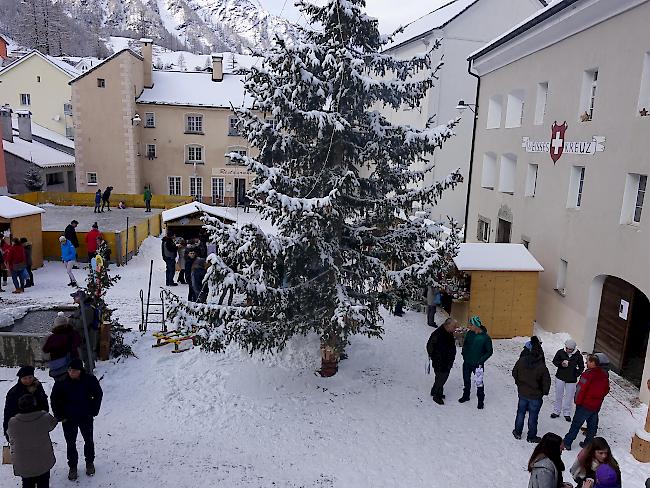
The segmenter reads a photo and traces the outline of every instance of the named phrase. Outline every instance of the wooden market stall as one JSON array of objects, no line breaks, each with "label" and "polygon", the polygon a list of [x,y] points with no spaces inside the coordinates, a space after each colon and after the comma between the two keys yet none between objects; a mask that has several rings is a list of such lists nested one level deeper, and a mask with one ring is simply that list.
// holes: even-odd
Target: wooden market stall
[{"label": "wooden market stall", "polygon": [[162,221],[167,231],[172,231],[175,236],[182,237],[186,239],[197,238],[201,230],[203,223],[200,217],[204,213],[217,218],[228,224],[236,223],[236,219],[230,211],[222,207],[215,207],[199,202],[192,202],[162,212]]},{"label": "wooden market stall", "polygon": [[8,235],[19,238],[25,237],[32,245],[32,267],[35,268],[41,267],[43,263],[43,254],[42,231],[41,214],[45,211],[41,208],[7,196],[0,196],[0,235]]},{"label": "wooden market stall", "polygon": [[467,323],[468,317],[479,315],[492,338],[510,338],[518,336],[530,336],[533,332],[533,323],[536,317],[538,277],[543,268],[523,244],[488,243],[463,243],[454,261],[457,269],[467,275],[470,282],[469,301],[455,301],[452,306],[452,316],[462,324]]}]

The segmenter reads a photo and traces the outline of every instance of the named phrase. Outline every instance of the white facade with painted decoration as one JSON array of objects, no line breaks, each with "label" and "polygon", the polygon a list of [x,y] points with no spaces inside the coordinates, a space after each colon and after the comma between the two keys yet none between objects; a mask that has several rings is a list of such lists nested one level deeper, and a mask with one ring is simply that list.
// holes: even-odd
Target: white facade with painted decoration
[{"label": "white facade with painted decoration", "polygon": [[[650,35],[646,25],[650,15],[650,0],[558,0],[470,56],[470,70],[480,76],[479,104],[466,229],[466,242],[508,242],[525,244],[545,270],[540,276],[537,322],[548,330],[570,332],[583,351],[604,351],[611,357],[612,369],[639,386],[650,378],[650,350],[647,345],[650,328],[650,275],[647,264],[650,235],[650,205],[645,196],[650,164]],[[640,388],[641,399],[649,401],[647,387]]]}]

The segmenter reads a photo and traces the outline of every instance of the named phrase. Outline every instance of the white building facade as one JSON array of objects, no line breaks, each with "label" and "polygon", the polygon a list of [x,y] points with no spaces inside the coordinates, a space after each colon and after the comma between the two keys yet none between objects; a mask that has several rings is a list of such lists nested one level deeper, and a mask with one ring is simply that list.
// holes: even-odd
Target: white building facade
[{"label": "white building facade", "polygon": [[454,0],[406,26],[404,32],[396,36],[386,52],[404,60],[428,52],[439,38],[442,46],[433,54],[435,60],[442,56],[444,65],[439,73],[439,79],[423,101],[422,106],[415,110],[403,109],[397,112],[387,109],[381,111],[393,122],[423,128],[429,118],[434,117],[434,124],[443,124],[460,116],[462,120],[455,130],[457,135],[443,145],[443,149],[436,151],[431,157],[436,169],[429,173],[423,184],[428,186],[460,168],[465,181],[454,190],[445,192],[440,203],[430,210],[430,218],[439,221],[447,221],[447,215],[463,223],[466,207],[470,155],[473,127],[473,112],[467,109],[462,115],[457,109],[458,101],[463,100],[469,104],[475,104],[477,79],[468,73],[466,60],[471,53],[547,4],[543,0]]},{"label": "white building facade", "polygon": [[[650,16],[650,0],[559,0],[470,56],[471,69],[480,76],[479,104],[475,145],[473,155],[466,232],[467,242],[505,242],[524,243],[546,271],[540,275],[537,322],[547,330],[570,332],[583,351],[603,351],[610,357],[612,369],[639,386],[650,378],[650,351],[647,338],[650,328],[650,276],[647,257],[650,246],[650,210],[644,200],[650,164],[650,31],[645,27]],[[648,402],[648,390],[643,386],[640,397]]]}]

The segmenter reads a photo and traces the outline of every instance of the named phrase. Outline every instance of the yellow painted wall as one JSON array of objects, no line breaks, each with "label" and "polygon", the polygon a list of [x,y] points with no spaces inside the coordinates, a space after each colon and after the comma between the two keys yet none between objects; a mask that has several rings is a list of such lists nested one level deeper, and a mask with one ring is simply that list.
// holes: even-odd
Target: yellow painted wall
[{"label": "yellow painted wall", "polygon": [[[32,114],[32,120],[36,123],[65,136],[66,125],[73,127],[72,117],[64,115],[64,104],[71,102],[71,88],[67,83],[73,78],[38,55],[27,55],[31,57],[12,67],[0,71],[0,104],[8,103],[14,111],[19,110],[30,110]],[[29,94],[31,99],[31,106],[21,106],[20,95],[24,93]],[[40,75],[40,82],[37,80]],[[59,120],[54,120],[57,116]]]},{"label": "yellow painted wall", "polygon": [[[33,192],[21,194],[14,197],[19,200],[35,205],[47,203],[64,206],[85,206],[94,207],[94,193],[51,192],[45,191],[43,192]],[[162,195],[153,195],[151,208],[161,208],[166,209],[175,207],[193,201],[191,197]],[[111,205],[116,207],[119,201],[124,201],[127,207],[144,208],[145,206],[142,195],[135,194],[116,194],[114,192],[111,196]]]}]

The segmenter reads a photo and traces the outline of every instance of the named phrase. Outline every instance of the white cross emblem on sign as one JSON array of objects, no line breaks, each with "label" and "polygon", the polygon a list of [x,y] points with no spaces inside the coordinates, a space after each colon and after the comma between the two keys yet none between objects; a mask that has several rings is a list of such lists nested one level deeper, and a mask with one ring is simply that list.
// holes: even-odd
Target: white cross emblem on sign
[{"label": "white cross emblem on sign", "polygon": [[564,141],[559,132],[555,133],[555,137],[552,141],[552,145],[554,154],[558,154],[560,150],[563,146],[564,145]]}]

